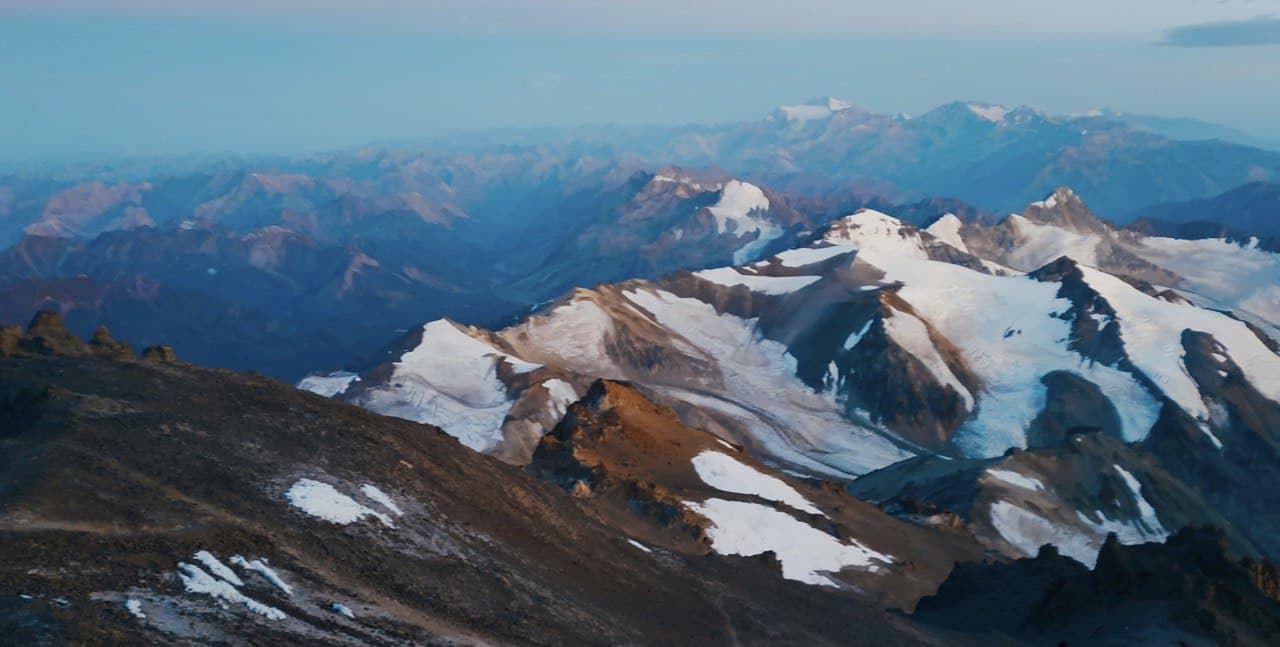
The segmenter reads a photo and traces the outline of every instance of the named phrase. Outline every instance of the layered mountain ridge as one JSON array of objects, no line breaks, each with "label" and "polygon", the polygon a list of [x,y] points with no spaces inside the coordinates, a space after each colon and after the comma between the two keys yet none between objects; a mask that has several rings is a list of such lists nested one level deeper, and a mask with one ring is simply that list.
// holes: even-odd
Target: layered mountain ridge
[{"label": "layered mountain ridge", "polygon": [[349,380],[335,396],[384,413],[440,425],[472,447],[526,465],[541,440],[596,378],[622,380],[678,414],[683,424],[707,430],[782,469],[849,484],[850,490],[911,518],[919,509],[956,513],[988,548],[1011,556],[1034,555],[1042,543],[1056,543],[1065,554],[1091,565],[1108,532],[1129,544],[1160,539],[1186,524],[1218,523],[1228,528],[1234,549],[1251,556],[1277,554],[1271,523],[1243,512],[1272,498],[1269,488],[1237,493],[1220,480],[1271,473],[1280,463],[1247,457],[1258,450],[1273,456],[1280,368],[1268,310],[1226,312],[1195,304],[1221,304],[1233,295],[1186,264],[1167,264],[1151,250],[1170,244],[1202,244],[1209,253],[1268,254],[1220,240],[1172,242],[1121,229],[1095,216],[1070,190],[1063,189],[992,226],[943,217],[924,230],[868,209],[836,221],[811,243],[754,263],[576,290],[517,324],[494,333],[438,320],[406,340],[404,353]]}]

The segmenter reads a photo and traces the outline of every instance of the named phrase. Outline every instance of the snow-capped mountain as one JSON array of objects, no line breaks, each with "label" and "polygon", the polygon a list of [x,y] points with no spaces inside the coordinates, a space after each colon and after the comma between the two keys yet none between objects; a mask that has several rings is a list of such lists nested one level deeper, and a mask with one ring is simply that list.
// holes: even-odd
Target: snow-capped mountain
[{"label": "snow-capped mountain", "polygon": [[1270,335],[1274,314],[1261,308],[1236,315],[1206,306],[1226,301],[1208,269],[1168,262],[1149,250],[1188,242],[1145,238],[1096,218],[1071,191],[1062,188],[1018,214],[987,227],[944,216],[925,231],[869,209],[834,222],[813,242],[753,263],[576,290],[517,324],[494,333],[437,320],[424,326],[404,343],[405,352],[355,378],[337,397],[389,414],[438,425],[470,446],[518,464],[527,464],[540,439],[558,425],[566,408],[597,378],[626,381],[694,427],[705,429],[782,469],[851,483],[884,502],[911,500],[959,514],[988,547],[1013,555],[1031,555],[1046,540],[1058,543],[1063,553],[1089,564],[1110,531],[1127,544],[1159,538],[1182,525],[1219,520],[1231,525],[1238,548],[1253,554],[1273,554],[1276,539],[1242,515],[1269,494],[1232,492],[1224,506],[1213,478],[1229,468],[1262,475],[1280,469],[1280,461],[1254,462],[1247,458],[1259,442],[1271,446],[1280,414],[1280,358]]}]

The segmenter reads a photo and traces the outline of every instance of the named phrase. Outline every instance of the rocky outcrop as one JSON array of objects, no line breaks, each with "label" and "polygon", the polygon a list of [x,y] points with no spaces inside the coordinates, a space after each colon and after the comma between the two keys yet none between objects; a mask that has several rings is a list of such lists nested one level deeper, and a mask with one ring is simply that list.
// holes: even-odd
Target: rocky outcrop
[{"label": "rocky outcrop", "polygon": [[1223,531],[1209,527],[1183,529],[1163,543],[1123,546],[1113,534],[1109,536],[1092,571],[1046,545],[1036,557],[1005,564],[960,564],[935,595],[919,602],[914,618],[958,630],[984,631],[992,627],[1037,644],[1116,645],[1224,644],[1260,647],[1271,644],[1280,630],[1280,603],[1275,596],[1275,569],[1270,563],[1232,560],[1226,551]]},{"label": "rocky outcrop", "polygon": [[162,363],[172,363],[177,361],[177,357],[173,347],[166,345],[154,345],[144,349],[140,359],[147,361]]},{"label": "rocky outcrop", "polygon": [[99,326],[95,331],[89,343],[90,352],[94,355],[111,359],[131,359],[135,358],[134,352],[128,343],[112,339],[106,326]]},{"label": "rocky outcrop", "polygon": [[50,311],[40,311],[31,321],[19,344],[21,349],[32,354],[49,355],[81,356],[87,353],[88,349],[85,343],[67,330],[60,314]]}]

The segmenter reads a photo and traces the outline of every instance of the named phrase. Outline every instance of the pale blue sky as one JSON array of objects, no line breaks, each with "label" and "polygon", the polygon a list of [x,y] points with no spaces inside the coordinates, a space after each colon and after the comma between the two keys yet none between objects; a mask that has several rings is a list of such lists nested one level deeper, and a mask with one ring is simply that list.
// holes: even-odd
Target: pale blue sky
[{"label": "pale blue sky", "polygon": [[353,146],[493,127],[614,123],[718,122],[763,116],[775,106],[830,94],[875,111],[916,113],[951,99],[980,99],[1068,112],[1098,107],[1211,120],[1267,136],[1280,137],[1280,91],[1275,81],[1280,45],[1274,44],[1276,0],[1077,0],[1071,3],[1003,0],[864,2],[859,1],[665,0],[619,3],[584,0],[204,0],[0,0],[0,160],[8,162],[92,153],[291,152]]}]

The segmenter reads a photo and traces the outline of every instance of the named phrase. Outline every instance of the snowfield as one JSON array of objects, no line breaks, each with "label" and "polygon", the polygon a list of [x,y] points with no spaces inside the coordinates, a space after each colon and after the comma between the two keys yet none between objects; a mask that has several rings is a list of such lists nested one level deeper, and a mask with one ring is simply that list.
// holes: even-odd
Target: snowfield
[{"label": "snowfield", "polygon": [[[954,441],[965,454],[976,457],[996,457],[1011,447],[1026,447],[1025,429],[1045,405],[1046,389],[1039,379],[1053,370],[1071,372],[1096,384],[1111,397],[1121,415],[1123,438],[1132,441],[1144,438],[1158,417],[1160,403],[1129,373],[1087,359],[1069,349],[1070,323],[1055,316],[1070,309],[1070,301],[1057,296],[1059,284],[1039,282],[1026,276],[994,276],[949,263],[928,260],[922,248],[905,232],[902,224],[883,214],[865,211],[845,219],[855,224],[867,219],[872,225],[846,228],[857,232],[858,257],[887,274],[884,280],[902,282],[899,295],[913,306],[918,315],[954,344],[985,388],[976,395],[976,413],[957,431]],[[842,241],[851,237],[840,229],[835,238]]]},{"label": "snowfield", "polygon": [[1087,283],[1108,301],[1117,314],[1121,336],[1129,359],[1171,399],[1190,415],[1201,420],[1210,420],[1210,409],[1202,398],[1198,387],[1187,371],[1181,339],[1183,331],[1188,329],[1209,334],[1221,345],[1221,353],[1231,358],[1260,393],[1271,400],[1280,402],[1280,359],[1243,323],[1223,314],[1198,307],[1174,303],[1150,297],[1112,275],[1090,268],[1082,268]]},{"label": "snowfield", "polygon": [[848,477],[865,473],[911,456],[880,433],[847,421],[838,403],[806,386],[796,375],[796,362],[783,344],[761,337],[755,321],[718,313],[711,305],[695,299],[679,297],[663,290],[626,290],[625,297],[651,315],[658,324],[681,337],[689,348],[714,361],[719,374],[706,376],[724,393],[722,398],[706,393],[689,395],[693,388],[664,387],[663,391],[673,397],[728,413],[746,425],[768,455],[823,474]]}]

